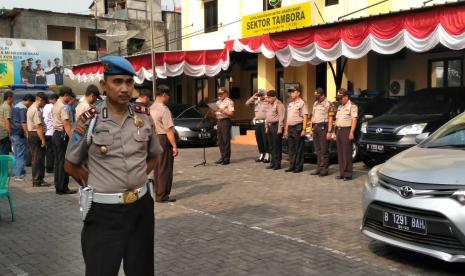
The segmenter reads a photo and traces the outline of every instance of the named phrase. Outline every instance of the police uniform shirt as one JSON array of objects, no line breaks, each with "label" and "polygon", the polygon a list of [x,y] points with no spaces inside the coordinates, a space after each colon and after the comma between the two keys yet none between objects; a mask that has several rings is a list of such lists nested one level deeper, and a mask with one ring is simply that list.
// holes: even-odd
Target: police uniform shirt
[{"label": "police uniform shirt", "polygon": [[337,110],[336,117],[336,126],[339,127],[351,127],[352,123],[352,119],[358,117],[358,107],[349,100],[345,105],[340,105]]},{"label": "police uniform shirt", "polygon": [[268,109],[270,105],[266,100],[256,99],[253,97],[246,102],[246,105],[254,107],[254,111],[255,115],[254,119],[257,120],[266,120],[266,114]]},{"label": "police uniform shirt", "polygon": [[35,101],[28,109],[27,114],[27,127],[28,131],[37,131],[37,126],[40,124],[44,125],[42,113],[40,109],[37,105]]},{"label": "police uniform shirt", "polygon": [[58,131],[62,131],[64,130],[63,125],[64,120],[70,120],[70,115],[67,109],[66,105],[61,98],[59,98],[52,108],[52,120],[53,128]]},{"label": "police uniform shirt", "polygon": [[285,112],[285,108],[283,104],[280,100],[276,99],[274,103],[272,104],[268,110],[266,118],[266,122],[269,123],[278,123],[279,128],[282,128],[284,123]]},{"label": "police uniform shirt", "polygon": [[[100,193],[121,193],[128,190],[140,188],[147,183],[146,161],[155,155],[159,155],[162,151],[150,115],[136,112],[134,105],[129,105],[122,122],[114,118],[105,100],[100,106],[96,107],[98,113],[95,125],[92,132],[90,141],[88,141],[87,128],[90,120],[86,121],[84,116],[78,121],[69,142],[66,154],[66,160],[77,165],[88,164],[89,172],[88,185]],[[143,125],[136,126],[135,120],[142,120]]]},{"label": "police uniform shirt", "polygon": [[78,119],[83,113],[91,108],[91,106],[87,101],[85,98],[77,105],[76,110],[76,119]]},{"label": "police uniform shirt", "polygon": [[326,123],[328,122],[328,116],[334,116],[334,108],[332,104],[326,99],[325,99],[321,102],[318,101],[318,100],[314,102],[313,107],[312,113],[312,117],[311,121],[313,124]]},{"label": "police uniform shirt", "polygon": [[303,99],[299,98],[294,101],[291,101],[288,106],[287,115],[287,125],[292,126],[303,123],[304,116],[308,116],[308,109],[307,105]]},{"label": "police uniform shirt", "polygon": [[[223,100],[218,100],[216,103],[219,108],[230,112],[234,112],[235,111],[234,106],[234,102],[228,97]],[[217,119],[224,119],[229,118],[227,115],[221,112],[217,111],[216,114]]]},{"label": "police uniform shirt", "polygon": [[168,107],[164,104],[155,102],[151,107],[150,109],[150,113],[155,125],[156,130],[157,134],[166,134],[169,128],[174,127],[173,118],[172,120],[172,115]]}]

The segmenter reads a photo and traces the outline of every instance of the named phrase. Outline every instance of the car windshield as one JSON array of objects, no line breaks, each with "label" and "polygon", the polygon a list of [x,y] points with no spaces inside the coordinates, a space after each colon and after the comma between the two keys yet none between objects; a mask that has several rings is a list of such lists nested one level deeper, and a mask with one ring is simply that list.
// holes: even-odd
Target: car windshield
[{"label": "car windshield", "polygon": [[420,145],[423,147],[430,148],[439,148],[443,147],[456,148],[460,148],[465,149],[465,113],[463,113],[452,120],[447,123],[438,130]]},{"label": "car windshield", "polygon": [[193,106],[181,105],[177,105],[175,106],[171,106],[170,109],[174,118],[203,118],[202,114],[197,108]]},{"label": "car windshield", "polygon": [[411,114],[415,115],[434,114],[442,114],[447,113],[450,108],[452,102],[452,98],[450,96],[442,94],[427,94],[423,95],[417,94],[414,96],[409,97],[396,104],[387,114],[404,115]]}]

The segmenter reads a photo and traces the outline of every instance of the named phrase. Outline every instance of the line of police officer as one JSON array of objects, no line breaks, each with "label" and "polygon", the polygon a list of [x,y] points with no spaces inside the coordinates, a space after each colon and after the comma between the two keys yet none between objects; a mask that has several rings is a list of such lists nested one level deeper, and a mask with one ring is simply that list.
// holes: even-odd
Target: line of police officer
[{"label": "line of police officer", "polygon": [[[307,105],[301,97],[301,88],[295,88],[291,91],[287,112],[282,102],[278,99],[275,91],[271,90],[265,95],[264,91],[254,94],[245,104],[254,108],[255,116],[253,121],[255,126],[256,135],[259,153],[259,157],[256,161],[266,161],[266,153],[271,152],[271,164],[266,168],[276,170],[281,169],[282,150],[281,146],[283,136],[288,139],[289,167],[284,171],[298,173],[303,172],[304,154],[304,147],[308,116],[309,114]],[[329,165],[329,141],[335,138],[337,145],[339,169],[339,175],[335,178],[347,181],[352,180],[352,143],[357,122],[358,107],[350,101],[347,91],[342,88],[337,91],[337,100],[339,104],[337,111],[332,103],[327,100],[325,91],[321,88],[315,90],[315,101],[312,108],[310,128],[310,135],[313,139],[315,153],[317,157],[317,169],[311,175],[327,176]]]}]

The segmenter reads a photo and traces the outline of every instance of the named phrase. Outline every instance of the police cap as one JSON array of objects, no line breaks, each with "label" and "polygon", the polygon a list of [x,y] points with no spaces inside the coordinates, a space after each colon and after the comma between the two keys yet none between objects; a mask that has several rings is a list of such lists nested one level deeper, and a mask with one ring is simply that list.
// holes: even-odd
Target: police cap
[{"label": "police cap", "polygon": [[106,76],[119,75],[127,75],[133,76],[137,75],[133,67],[130,62],[126,59],[118,56],[106,56],[102,58],[102,62],[104,67],[104,75]]}]

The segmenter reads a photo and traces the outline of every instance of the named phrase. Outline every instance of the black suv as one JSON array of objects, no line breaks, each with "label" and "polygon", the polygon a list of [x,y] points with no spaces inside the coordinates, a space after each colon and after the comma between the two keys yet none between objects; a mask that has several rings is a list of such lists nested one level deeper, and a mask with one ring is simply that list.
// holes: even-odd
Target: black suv
[{"label": "black suv", "polygon": [[465,110],[465,88],[461,87],[455,88],[435,88],[423,89],[412,93],[404,98],[385,114],[362,124],[361,129],[361,134],[358,142],[360,158],[366,165],[371,166],[382,163],[399,152],[416,145],[415,137],[422,133],[432,133],[445,123]]}]

